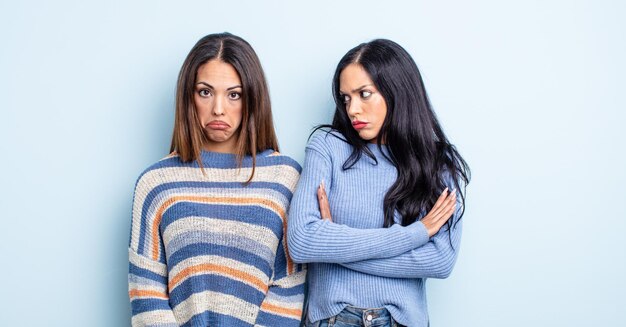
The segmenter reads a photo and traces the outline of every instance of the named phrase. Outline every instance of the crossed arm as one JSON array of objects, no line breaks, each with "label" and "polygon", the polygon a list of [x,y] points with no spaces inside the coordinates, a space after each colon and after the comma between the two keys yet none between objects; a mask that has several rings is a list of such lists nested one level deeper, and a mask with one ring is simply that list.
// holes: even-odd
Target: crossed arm
[{"label": "crossed arm", "polygon": [[455,261],[461,229],[460,223],[451,229],[449,239],[447,230],[438,233],[441,228],[451,217],[456,216],[457,200],[454,192],[444,191],[431,211],[419,221],[407,226],[394,225],[388,228],[360,229],[333,223],[324,187],[320,182],[331,180],[332,167],[329,155],[315,148],[307,147],[304,169],[295,195],[291,205],[288,237],[291,254],[295,262],[322,262],[337,263],[357,271],[381,276],[407,278],[424,277],[437,277],[442,278],[448,275]]}]

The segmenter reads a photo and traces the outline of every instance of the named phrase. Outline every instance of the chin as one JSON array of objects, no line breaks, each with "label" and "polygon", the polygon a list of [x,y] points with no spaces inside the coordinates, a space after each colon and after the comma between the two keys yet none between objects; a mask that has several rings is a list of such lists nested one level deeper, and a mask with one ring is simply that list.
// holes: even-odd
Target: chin
[{"label": "chin", "polygon": [[229,139],[227,138],[209,138],[210,141],[214,143],[222,143],[227,141]]},{"label": "chin", "polygon": [[207,135],[209,140],[216,143],[219,143],[227,141],[230,137],[230,135],[223,135],[227,133],[216,133],[214,134],[212,133]]},{"label": "chin", "polygon": [[360,138],[364,140],[365,141],[371,142],[371,141],[375,140],[376,136],[375,135],[373,136],[368,133],[359,133]]}]

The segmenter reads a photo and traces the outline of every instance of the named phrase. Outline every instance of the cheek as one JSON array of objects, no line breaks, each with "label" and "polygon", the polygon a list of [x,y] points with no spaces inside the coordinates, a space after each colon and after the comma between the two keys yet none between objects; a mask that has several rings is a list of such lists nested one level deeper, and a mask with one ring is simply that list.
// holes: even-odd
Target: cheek
[{"label": "cheek", "polygon": [[377,125],[382,125],[383,122],[386,116],[386,107],[383,99],[376,99],[376,101],[371,102],[367,108],[366,112],[371,120]]},{"label": "cheek", "polygon": [[376,108],[375,112],[380,124],[382,125],[383,122],[386,117],[387,112],[387,108],[384,99],[381,98],[378,102]]},{"label": "cheek", "polygon": [[199,96],[195,96],[194,99],[194,105],[196,109],[196,112],[201,120],[204,115],[205,117],[208,110],[208,104],[203,99],[198,97]]},{"label": "cheek", "polygon": [[241,123],[243,115],[242,114],[243,110],[241,105],[236,107],[231,111],[232,113],[232,114],[231,118],[233,122],[236,122],[237,128]]}]

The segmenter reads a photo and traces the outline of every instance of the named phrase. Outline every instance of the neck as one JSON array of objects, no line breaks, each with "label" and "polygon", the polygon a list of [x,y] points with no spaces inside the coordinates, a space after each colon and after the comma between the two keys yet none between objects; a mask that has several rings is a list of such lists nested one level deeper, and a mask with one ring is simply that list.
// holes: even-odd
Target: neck
[{"label": "neck", "polygon": [[236,148],[237,140],[234,138],[232,138],[223,142],[219,142],[207,141],[203,146],[203,150],[211,152],[223,153],[232,154],[237,154]]}]

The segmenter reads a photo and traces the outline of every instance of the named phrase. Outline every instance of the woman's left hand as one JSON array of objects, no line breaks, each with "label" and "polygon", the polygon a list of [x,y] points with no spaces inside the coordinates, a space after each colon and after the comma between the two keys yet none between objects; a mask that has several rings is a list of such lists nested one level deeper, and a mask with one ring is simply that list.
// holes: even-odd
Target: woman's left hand
[{"label": "woman's left hand", "polygon": [[325,190],[325,186],[323,181],[322,181],[319,186],[317,191],[317,195],[319,206],[321,217],[323,220],[327,220],[332,221],[331,213],[330,212],[330,208],[327,195]]}]

